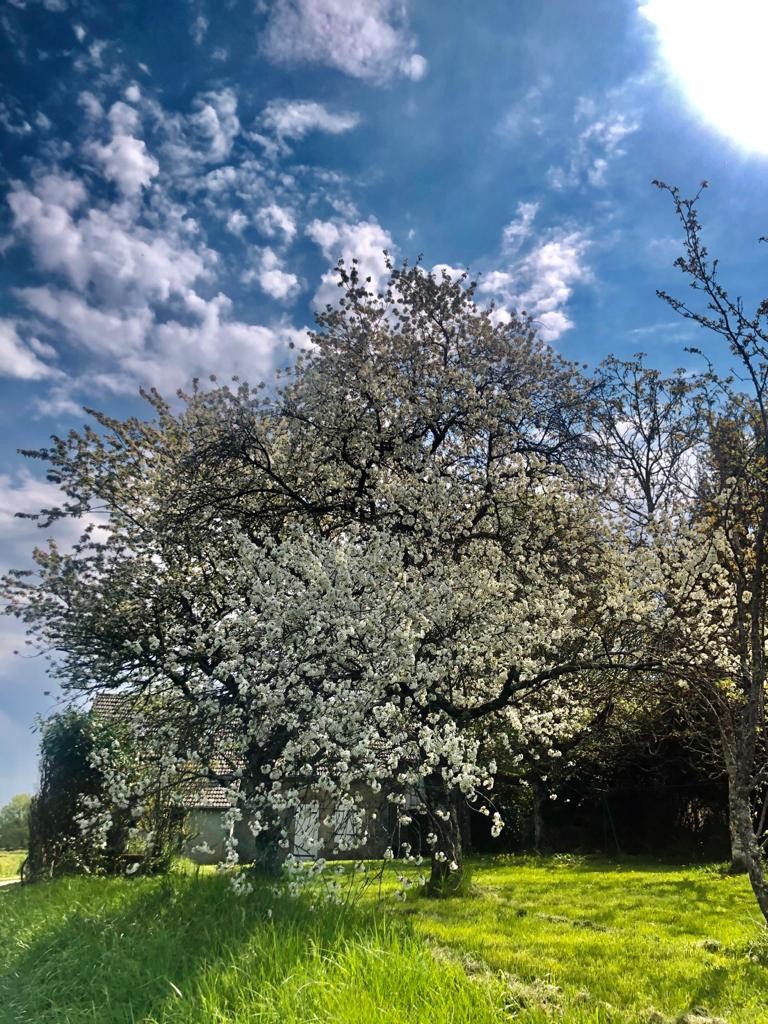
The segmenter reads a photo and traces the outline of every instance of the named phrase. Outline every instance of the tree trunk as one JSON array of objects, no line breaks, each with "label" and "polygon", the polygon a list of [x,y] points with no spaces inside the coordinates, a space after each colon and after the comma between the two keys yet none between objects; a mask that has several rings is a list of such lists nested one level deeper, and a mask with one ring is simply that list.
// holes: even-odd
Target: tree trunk
[{"label": "tree trunk", "polygon": [[437,838],[431,846],[431,873],[427,888],[429,895],[445,897],[456,894],[461,888],[464,878],[464,864],[458,808],[458,794],[450,792],[442,775],[436,771],[425,780],[425,789],[429,829]]},{"label": "tree trunk", "polygon": [[747,854],[738,821],[737,802],[737,787],[734,770],[728,769],[728,802],[730,845],[731,851],[730,874],[742,874],[748,872],[748,861]]},{"label": "tree trunk", "polygon": [[742,844],[746,854],[748,876],[755,896],[767,924],[768,922],[768,880],[766,876],[759,845],[754,829],[752,818],[749,787],[737,786],[733,807]]},{"label": "tree trunk", "polygon": [[[282,870],[286,852],[282,845],[285,822],[280,814],[276,813],[266,798],[266,783],[261,769],[264,764],[273,764],[283,752],[288,737],[285,729],[278,728],[264,741],[252,740],[247,750],[246,757],[248,768],[241,781],[241,787],[244,797],[244,819],[235,825],[235,834],[240,840],[241,862],[249,865],[252,870],[269,877],[278,876]],[[255,808],[260,811],[261,831],[254,838],[246,821]]]},{"label": "tree trunk", "polygon": [[533,848],[536,855],[543,854],[545,827],[543,816],[543,810],[545,803],[545,798],[546,794],[544,785],[536,776],[532,776],[531,785],[533,798],[532,802],[533,822]]}]

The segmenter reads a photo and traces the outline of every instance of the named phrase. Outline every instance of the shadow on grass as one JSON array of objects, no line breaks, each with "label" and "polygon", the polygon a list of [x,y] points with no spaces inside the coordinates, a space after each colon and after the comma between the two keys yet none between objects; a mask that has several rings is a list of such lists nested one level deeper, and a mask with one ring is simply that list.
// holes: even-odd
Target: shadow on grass
[{"label": "shadow on grass", "polygon": [[[134,1024],[147,1020],[206,1020],[198,1004],[198,981],[202,975],[248,965],[249,975],[273,986],[296,969],[310,944],[330,947],[347,933],[358,935],[375,926],[371,917],[353,911],[347,913],[311,911],[299,901],[279,902],[267,889],[248,896],[235,896],[224,878],[210,876],[125,880],[81,879],[35,885],[2,897],[0,931],[5,949],[0,950],[0,1023],[12,1024]],[[37,926],[28,939],[14,924],[15,915],[21,923],[37,918]]]}]

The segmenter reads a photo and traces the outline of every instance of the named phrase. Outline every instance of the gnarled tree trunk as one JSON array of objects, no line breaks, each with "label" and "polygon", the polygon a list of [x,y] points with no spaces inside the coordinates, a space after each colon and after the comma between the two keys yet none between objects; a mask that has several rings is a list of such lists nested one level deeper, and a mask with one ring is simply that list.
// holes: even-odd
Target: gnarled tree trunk
[{"label": "gnarled tree trunk", "polygon": [[755,896],[764,918],[768,923],[768,883],[757,837],[755,833],[752,814],[749,788],[739,786],[735,796],[733,810],[735,814],[737,826],[746,856],[748,876]]}]

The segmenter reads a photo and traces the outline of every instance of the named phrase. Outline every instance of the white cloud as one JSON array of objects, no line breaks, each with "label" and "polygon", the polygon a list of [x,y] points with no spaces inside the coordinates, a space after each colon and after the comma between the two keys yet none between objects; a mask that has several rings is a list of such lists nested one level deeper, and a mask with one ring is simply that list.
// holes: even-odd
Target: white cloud
[{"label": "white cloud", "polygon": [[13,109],[5,102],[0,99],[0,124],[8,133],[16,135],[27,135],[33,130],[28,121],[23,115],[17,104],[12,102]]},{"label": "white cloud", "polygon": [[584,265],[583,258],[589,245],[580,232],[575,231],[554,238],[535,247],[521,262],[518,269],[529,283],[521,295],[526,310],[537,315],[543,312],[550,312],[566,303],[571,295],[574,284],[589,279],[591,275]]},{"label": "white cloud", "polygon": [[439,280],[444,273],[451,281],[455,282],[461,278],[466,272],[465,268],[460,268],[444,263],[434,264],[432,268],[432,273],[436,275]]},{"label": "white cloud", "polygon": [[403,76],[414,81],[419,81],[427,75],[428,67],[428,63],[426,59],[422,54],[414,53],[403,59],[400,64],[400,71]]},{"label": "white cloud", "polygon": [[[225,376],[235,373],[253,381],[268,373],[275,355],[287,353],[287,345],[304,337],[302,332],[283,322],[271,325],[249,323],[232,316],[232,302],[224,293],[207,300],[190,289],[179,302],[180,318],[156,317],[149,308],[131,315],[89,307],[79,296],[42,288],[21,290],[20,297],[32,309],[67,333],[73,342],[91,353],[89,368],[82,377],[61,381],[38,407],[48,415],[81,411],[74,397],[83,392],[132,393],[138,384],[158,387],[167,392],[189,385],[192,377],[204,377],[213,372]],[[281,271],[278,259],[265,259],[260,264],[256,278],[261,286],[282,301],[299,284],[295,277]]]},{"label": "white cloud", "polygon": [[[34,476],[26,467],[14,474],[0,473],[0,542],[27,543],[41,540],[43,535],[33,520],[18,518],[16,513],[37,514],[42,509],[60,505],[65,498],[60,488],[56,485]],[[76,540],[82,531],[82,522],[77,527],[68,531],[70,540]]]},{"label": "white cloud", "polygon": [[79,56],[73,65],[74,69],[79,72],[84,72],[92,68],[102,68],[104,52],[108,45],[107,40],[94,40],[87,49],[87,51]]},{"label": "white cloud", "polygon": [[340,134],[354,129],[360,121],[358,114],[347,112],[332,112],[321,103],[305,100],[295,100],[277,99],[269,102],[261,115],[260,122],[267,129],[272,131],[281,139],[299,139],[312,131],[319,131],[331,134]]},{"label": "white cloud", "polygon": [[[72,380],[66,381],[68,382],[52,387],[50,391],[35,398],[34,403],[35,412],[42,417],[53,418],[72,416],[82,419],[83,405],[72,398]],[[96,384],[95,378],[91,378],[92,384]]]},{"label": "white cloud", "polygon": [[36,476],[24,465],[12,473],[0,473],[0,541],[3,563],[18,568],[30,565],[32,548],[44,545],[49,537],[53,538],[64,551],[78,541],[86,527],[93,526],[97,528],[105,523],[105,515],[89,514],[76,518],[63,518],[44,530],[39,527],[36,520],[19,516],[37,515],[44,509],[59,507],[68,499],[58,486]]},{"label": "white cloud", "polygon": [[111,355],[122,358],[128,352],[141,350],[153,316],[147,307],[128,315],[122,315],[115,311],[103,311],[91,306],[79,296],[69,291],[61,291],[47,287],[17,289],[16,294],[29,309],[64,329],[72,341],[80,347],[99,355]]},{"label": "white cloud", "polygon": [[263,290],[278,301],[283,301],[291,297],[298,287],[298,278],[294,275],[275,268],[261,270],[258,277],[259,283]]},{"label": "white cloud", "polygon": [[118,101],[111,106],[108,114],[108,118],[114,134],[130,134],[138,129],[140,120],[138,112],[134,107],[121,101]]},{"label": "white cloud", "polygon": [[[320,247],[325,258],[334,265],[341,257],[349,267],[353,259],[357,259],[357,269],[362,279],[371,278],[371,287],[376,288],[387,272],[383,250],[392,252],[394,245],[391,235],[374,220],[351,223],[314,219],[306,228],[306,235]],[[323,277],[313,300],[317,306],[322,307],[329,303],[334,305],[339,296],[336,274],[330,269]]]},{"label": "white cloud", "polygon": [[405,24],[406,3],[401,0],[280,0],[273,0],[262,40],[263,51],[274,62],[285,65],[314,64],[330,66],[352,76],[376,83],[396,77],[405,77],[417,81],[425,76],[427,69],[427,59],[413,51],[414,44]]},{"label": "white cloud", "polygon": [[[52,173],[29,188],[16,182],[10,197],[17,239],[29,242],[39,269],[63,278],[70,288],[47,286],[18,289],[17,296],[50,332],[54,331],[93,357],[85,378],[58,384],[45,411],[72,411],[74,394],[95,389],[127,390],[139,383],[175,388],[187,384],[192,376],[214,373],[264,374],[275,350],[281,350],[292,337],[290,327],[252,324],[233,316],[231,301],[222,293],[211,299],[202,298],[195,287],[209,279],[218,259],[190,229],[186,215],[172,206],[163,207],[156,229],[137,222],[142,213],[133,203],[116,203],[104,209],[88,208],[86,191],[78,180]],[[267,293],[283,302],[299,288],[298,278],[285,270],[278,256],[270,248],[261,255],[255,279]],[[15,373],[39,378],[52,375],[28,344],[22,364],[18,343],[13,350]],[[275,208],[266,217],[276,229],[288,234],[293,221]]]},{"label": "white cloud", "polygon": [[139,120],[138,113],[134,108],[118,100],[110,109],[109,118],[112,128],[112,139],[108,144],[102,145],[94,141],[87,144],[86,149],[102,166],[105,177],[116,184],[122,193],[128,196],[136,195],[149,184],[159,171],[159,164],[148,152],[144,141],[131,134],[137,130]]},{"label": "white cloud", "polygon": [[87,116],[92,120],[97,120],[103,117],[104,113],[102,105],[96,96],[88,90],[83,90],[78,97],[78,103],[84,110]]},{"label": "white cloud", "polygon": [[13,6],[23,10],[28,3],[41,2],[44,9],[53,12],[64,12],[67,8],[67,4],[66,0],[8,0]]},{"label": "white cloud", "polygon": [[45,175],[37,181],[35,192],[45,204],[52,206],[58,206],[69,212],[75,210],[84,203],[87,197],[87,193],[83,184],[79,179],[63,174],[52,173]]},{"label": "white cloud", "polygon": [[169,138],[163,148],[177,168],[185,173],[191,173],[205,163],[220,163],[228,158],[241,127],[237,112],[238,101],[235,91],[229,87],[207,92],[196,97],[193,102],[193,112],[187,115],[171,115],[155,102],[147,102],[147,107],[152,110],[158,125]]},{"label": "white cloud", "polygon": [[[35,352],[32,344],[23,342],[19,335],[16,323],[8,319],[0,319],[0,376],[32,381],[49,379],[62,375],[60,371],[43,362]],[[40,351],[50,354],[51,350],[44,345]]]},{"label": "white cloud", "polygon": [[255,222],[260,231],[269,237],[274,237],[278,232],[282,233],[286,242],[290,243],[296,235],[296,223],[292,211],[273,202],[262,207],[257,211]]},{"label": "white cloud", "polygon": [[533,222],[539,210],[539,204],[535,202],[519,202],[517,209],[517,217],[504,228],[502,236],[502,249],[505,254],[510,255],[516,253],[530,236]]},{"label": "white cloud", "polygon": [[241,236],[244,230],[247,226],[249,222],[248,217],[240,210],[233,210],[230,214],[226,222],[226,226],[228,231],[237,236]]},{"label": "white cloud", "polygon": [[148,185],[153,177],[157,175],[159,168],[157,161],[148,153],[144,141],[131,136],[117,134],[107,145],[92,144],[90,151],[102,165],[107,179],[115,182],[120,190],[126,195],[135,195]]},{"label": "white cloud", "polygon": [[190,34],[196,45],[201,46],[209,27],[209,21],[204,15],[199,14],[195,19],[190,27]]},{"label": "white cloud", "polygon": [[480,292],[495,294],[499,294],[511,288],[514,282],[513,275],[506,271],[501,271],[495,270],[484,274],[480,287]]},{"label": "white cloud", "polygon": [[[235,93],[227,88],[197,96],[189,113],[167,114],[153,96],[126,77],[115,87],[120,98],[105,111],[94,94],[81,94],[80,102],[89,117],[83,119],[93,147],[110,139],[142,139],[141,123],[150,125],[161,162],[147,190],[140,173],[132,180],[108,161],[119,156],[118,150],[95,153],[99,168],[119,184],[114,198],[104,198],[104,190],[57,170],[12,183],[8,199],[12,224],[11,241],[29,249],[38,277],[13,292],[23,312],[7,325],[0,349],[1,371],[43,383],[31,408],[50,416],[72,415],[98,395],[132,392],[138,383],[171,390],[212,372],[252,379],[268,375],[275,360],[286,361],[288,342],[304,343],[305,332],[293,328],[280,313],[260,323],[235,306],[216,276],[240,272],[207,245],[204,227],[210,219],[246,241],[254,230],[261,232],[263,247],[242,249],[254,253],[248,281],[277,302],[286,303],[298,294],[303,282],[284,261],[284,249],[295,239],[306,216],[340,207],[347,179],[336,173],[301,165],[288,169],[232,148],[240,130]],[[357,221],[358,213],[344,213],[334,222],[317,219],[314,230],[335,263],[336,250],[362,256],[365,271],[382,269],[381,249],[393,241],[375,222]],[[272,131],[293,139],[312,129],[336,132],[350,130],[357,116],[327,110],[320,104],[300,101],[269,106]],[[208,160],[222,164],[208,169]]]},{"label": "white cloud", "polygon": [[544,104],[545,95],[553,83],[548,74],[540,77],[539,83],[528,89],[524,96],[508,108],[496,127],[497,134],[506,141],[518,140],[521,136],[529,132],[542,136],[551,118]]},{"label": "white cloud", "polygon": [[256,280],[263,291],[278,301],[284,301],[292,297],[299,288],[299,281],[296,275],[285,271],[281,259],[271,248],[267,247],[259,253],[256,266],[242,273],[241,280],[246,283]]},{"label": "white cloud", "polygon": [[303,332],[283,323],[271,326],[246,323],[231,317],[231,300],[222,293],[207,301],[191,292],[186,298],[186,309],[193,321],[183,323],[173,320],[157,324],[147,347],[140,355],[130,356],[122,361],[121,366],[133,379],[148,383],[167,391],[186,385],[193,376],[204,376],[212,372],[222,375],[237,374],[253,381],[268,373],[276,354],[285,351],[288,343],[303,337]]},{"label": "white cloud", "polygon": [[80,182],[65,176],[51,174],[43,178],[32,190],[16,182],[8,199],[13,214],[16,234],[30,243],[39,269],[60,273],[79,291],[91,290],[99,301],[130,302],[143,306],[149,297],[165,301],[173,294],[184,292],[194,281],[205,275],[207,267],[216,257],[201,245],[192,250],[169,223],[164,234],[136,224],[129,209],[124,209],[118,204],[106,210],[91,208],[79,217],[75,215],[87,196]]},{"label": "white cloud", "polygon": [[232,89],[227,88],[214,92],[206,93],[195,102],[199,110],[192,116],[192,121],[203,137],[208,139],[208,159],[214,162],[220,162],[229,156],[233,143],[240,130],[240,124],[237,114],[237,97]]},{"label": "white cloud", "polygon": [[545,341],[553,341],[560,337],[565,332],[573,327],[573,323],[566,314],[559,310],[551,310],[551,311],[540,313],[535,318],[539,336]]}]

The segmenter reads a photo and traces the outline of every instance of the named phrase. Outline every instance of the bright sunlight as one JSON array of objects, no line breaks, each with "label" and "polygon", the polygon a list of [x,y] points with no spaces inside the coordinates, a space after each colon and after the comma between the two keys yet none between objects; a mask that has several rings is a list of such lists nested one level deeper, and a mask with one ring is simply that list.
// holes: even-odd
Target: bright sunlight
[{"label": "bright sunlight", "polygon": [[764,46],[768,31],[768,4],[763,0],[667,0],[645,0],[639,10],[656,28],[662,57],[672,76],[681,87],[691,105],[705,121],[748,151],[768,154],[768,119],[765,112],[765,97],[768,92],[768,65],[764,58]]}]

